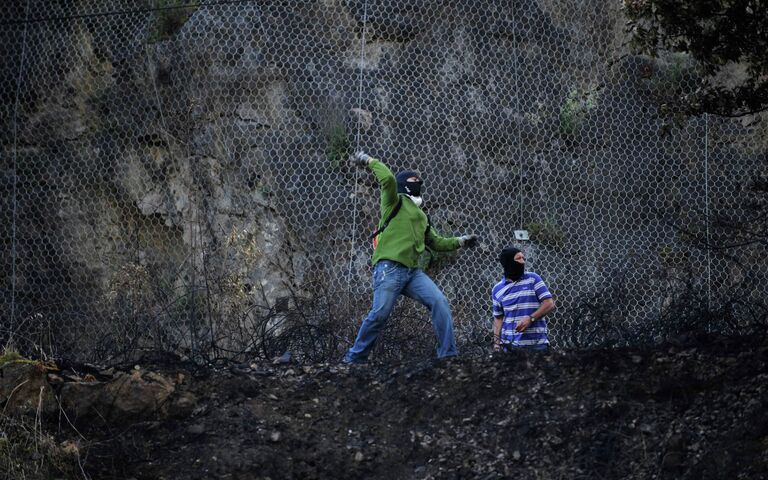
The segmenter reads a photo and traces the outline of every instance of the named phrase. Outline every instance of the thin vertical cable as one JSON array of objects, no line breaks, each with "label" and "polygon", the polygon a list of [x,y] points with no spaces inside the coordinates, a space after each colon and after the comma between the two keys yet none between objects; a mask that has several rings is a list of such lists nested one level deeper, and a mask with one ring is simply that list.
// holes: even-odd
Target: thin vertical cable
[{"label": "thin vertical cable", "polygon": [[[514,52],[513,61],[515,100],[515,113],[520,116],[518,73],[518,65],[519,47],[516,34],[517,30],[515,3],[512,2],[511,12],[513,28],[512,29],[512,40]],[[519,166],[519,184],[518,188],[519,196],[519,228],[523,230],[523,167],[520,136],[520,126],[516,125],[516,132],[517,154]]]},{"label": "thin vertical cable", "polygon": [[710,223],[709,200],[709,186],[708,163],[708,113],[705,113],[705,125],[704,166],[705,200],[705,212],[706,234],[706,241],[707,249],[706,253],[707,257],[707,299],[708,311],[711,311],[711,249],[709,248],[711,239],[710,236]]},{"label": "thin vertical cable", "polygon": [[[355,151],[360,150],[361,124],[361,117],[363,86],[363,64],[365,57],[365,34],[367,23],[367,0],[364,2],[363,21],[360,48],[358,98],[358,114],[355,138]],[[352,277],[354,261],[355,241],[357,230],[357,194],[359,178],[359,168],[355,167],[354,186],[352,236],[350,250],[350,258],[348,280],[348,285],[351,292],[352,287]]]},{"label": "thin vertical cable", "polygon": [[29,14],[30,0],[27,0],[25,11],[25,20],[22,38],[22,49],[15,99],[13,118],[13,157],[12,162],[13,166],[12,183],[12,230],[11,253],[12,272],[11,273],[11,304],[9,334],[9,341],[13,339],[15,322],[16,265],[17,257],[17,214],[18,210],[17,187],[17,171],[18,165],[17,152],[18,112],[20,101],[21,84],[24,72],[25,63],[26,63],[28,19]]}]

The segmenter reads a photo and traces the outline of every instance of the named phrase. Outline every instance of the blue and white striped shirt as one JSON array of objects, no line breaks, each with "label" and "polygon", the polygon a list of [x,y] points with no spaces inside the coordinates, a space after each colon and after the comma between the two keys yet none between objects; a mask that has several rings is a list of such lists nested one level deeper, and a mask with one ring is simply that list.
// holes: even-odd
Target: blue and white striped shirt
[{"label": "blue and white striped shirt", "polygon": [[514,281],[504,278],[492,288],[492,297],[493,313],[494,317],[504,316],[501,329],[501,343],[516,346],[526,346],[544,344],[548,344],[547,326],[545,318],[536,319],[523,333],[515,332],[516,325],[525,317],[535,312],[539,308],[541,301],[553,297],[546,285],[538,274],[531,272],[525,272],[519,281]]}]

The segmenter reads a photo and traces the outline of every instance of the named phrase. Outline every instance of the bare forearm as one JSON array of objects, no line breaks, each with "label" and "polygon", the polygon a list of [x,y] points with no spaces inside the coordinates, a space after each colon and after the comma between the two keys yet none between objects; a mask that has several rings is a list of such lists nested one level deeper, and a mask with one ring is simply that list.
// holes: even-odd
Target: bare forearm
[{"label": "bare forearm", "polygon": [[500,342],[501,329],[502,325],[503,317],[494,317],[493,326],[494,344],[499,344]]},{"label": "bare forearm", "polygon": [[516,325],[515,330],[517,332],[522,332],[526,330],[536,320],[541,318],[554,309],[554,301],[550,298],[543,300],[538,309],[531,314],[525,317]]},{"label": "bare forearm", "polygon": [[554,301],[550,298],[543,301],[535,312],[531,315],[536,318],[541,318],[549,313],[554,310],[555,306]]}]

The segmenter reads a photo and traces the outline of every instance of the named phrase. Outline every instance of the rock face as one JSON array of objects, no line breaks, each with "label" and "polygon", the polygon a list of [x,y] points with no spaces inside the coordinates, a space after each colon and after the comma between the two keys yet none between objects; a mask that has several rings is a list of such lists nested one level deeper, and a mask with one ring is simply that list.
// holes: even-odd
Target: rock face
[{"label": "rock face", "polygon": [[45,369],[38,364],[24,363],[15,363],[10,365],[4,365],[0,372],[0,401],[4,414],[20,413],[33,415],[39,412],[45,414],[51,414],[57,411],[57,408],[52,389],[47,380]]},{"label": "rock face", "polygon": [[139,368],[126,372],[115,372],[101,375],[97,378],[91,374],[80,375],[72,371],[62,373],[49,373],[37,363],[8,363],[0,371],[0,403],[6,415],[56,415],[61,408],[71,421],[77,423],[93,423],[96,418],[116,422],[132,421],[156,417],[171,417],[190,414],[197,404],[196,396],[183,388],[177,388],[185,382],[186,375],[181,373],[170,375],[143,370]]},{"label": "rock face", "polygon": [[[139,371],[135,371],[129,374],[120,374],[106,382],[68,382],[61,387],[62,404],[77,418],[86,418],[97,413],[109,419],[134,418],[141,416],[149,416],[166,412],[170,404],[169,399],[174,393],[176,383],[172,380],[151,372],[143,374]],[[186,408],[191,400],[185,397],[181,402]]]},{"label": "rock face", "polygon": [[[607,67],[621,52],[621,15],[603,2],[504,1],[410,2],[395,0],[372,2],[331,0],[230,4],[126,13],[122,2],[69,1],[53,6],[37,1],[1,7],[5,17],[36,20],[12,25],[2,35],[2,167],[0,234],[4,272],[1,316],[39,336],[53,325],[58,347],[79,358],[104,357],[143,345],[193,353],[217,342],[234,352],[250,348],[260,312],[290,310],[292,294],[316,294],[318,283],[357,318],[366,307],[369,249],[367,236],[378,219],[377,190],[368,172],[353,171],[344,159],[356,147],[382,157],[395,169],[414,168],[423,172],[432,222],[446,235],[479,233],[484,247],[448,260],[433,275],[454,301],[460,336],[484,327],[487,292],[498,274],[494,256],[519,227],[530,229],[529,259],[563,298],[555,335],[575,335],[564,320],[578,313],[578,299],[609,289],[622,299],[618,314],[637,328],[648,320],[648,304],[669,305],[674,301],[658,271],[684,272],[697,280],[720,265],[683,243],[669,224],[682,217],[693,223],[710,199],[702,198],[703,151],[712,156],[707,177],[719,209],[738,204],[734,188],[746,179],[765,148],[755,129],[713,120],[707,131],[717,145],[704,149],[705,124],[697,118],[678,129],[674,137],[660,137],[654,93],[666,85],[641,76],[648,60],[630,57]],[[717,294],[734,288],[727,283],[708,284]],[[91,20],[71,17],[83,13],[99,13]],[[730,278],[750,277],[749,266]]]}]

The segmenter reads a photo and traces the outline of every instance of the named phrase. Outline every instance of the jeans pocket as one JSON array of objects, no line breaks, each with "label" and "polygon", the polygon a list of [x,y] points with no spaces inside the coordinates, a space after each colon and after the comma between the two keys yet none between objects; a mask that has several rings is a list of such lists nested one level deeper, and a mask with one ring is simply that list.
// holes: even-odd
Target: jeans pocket
[{"label": "jeans pocket", "polygon": [[398,271],[398,265],[396,262],[388,261],[379,261],[374,270],[373,285],[374,289],[379,286],[388,279],[392,279],[394,274]]},{"label": "jeans pocket", "polygon": [[382,271],[383,275],[390,275],[395,272],[398,268],[398,263],[390,261],[382,261]]}]

